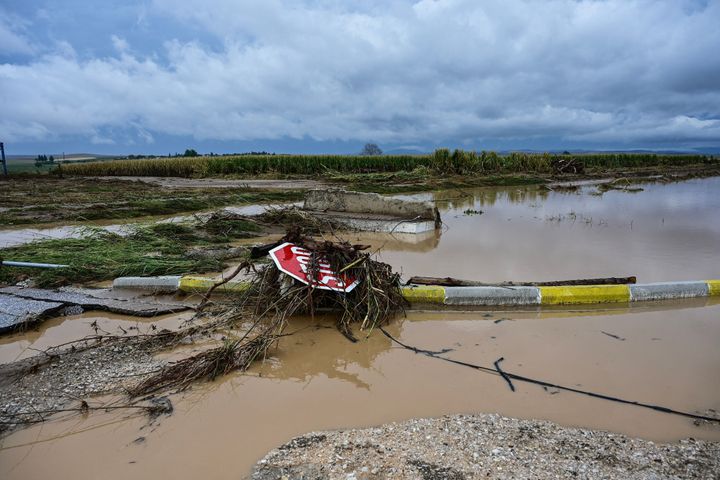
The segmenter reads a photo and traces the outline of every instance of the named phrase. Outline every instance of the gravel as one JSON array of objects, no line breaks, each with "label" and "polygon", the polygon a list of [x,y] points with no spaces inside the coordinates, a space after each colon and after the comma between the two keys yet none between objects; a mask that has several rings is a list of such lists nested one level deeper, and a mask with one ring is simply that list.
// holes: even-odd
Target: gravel
[{"label": "gravel", "polygon": [[13,424],[19,419],[34,420],[41,418],[35,412],[51,411],[70,406],[78,407],[81,401],[92,396],[111,393],[121,393],[124,387],[137,381],[139,377],[159,369],[163,363],[154,359],[148,352],[134,346],[131,342],[126,343],[118,342],[83,351],[68,352],[55,356],[45,356],[41,355],[9,364],[0,364],[0,432],[11,430],[18,425]]},{"label": "gravel", "polygon": [[546,479],[567,478],[590,479],[720,479],[720,443],[688,439],[672,444],[661,444],[607,432],[563,427],[546,421],[513,419],[491,414],[445,416],[434,419],[416,419],[401,423],[392,423],[375,428],[306,434],[272,451],[254,467],[251,480],[290,479],[316,480],[325,479],[363,480],[384,478],[433,480],[494,479]]}]

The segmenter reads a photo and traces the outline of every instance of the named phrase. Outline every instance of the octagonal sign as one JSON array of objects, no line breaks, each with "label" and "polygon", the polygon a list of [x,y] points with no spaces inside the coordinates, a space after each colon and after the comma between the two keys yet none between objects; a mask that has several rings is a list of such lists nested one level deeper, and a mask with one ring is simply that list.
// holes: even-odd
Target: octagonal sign
[{"label": "octagonal sign", "polygon": [[359,284],[359,280],[347,273],[338,274],[333,271],[328,261],[321,256],[317,262],[317,272],[314,279],[308,278],[308,268],[313,253],[292,243],[286,242],[270,250],[269,255],[281,271],[302,282],[315,288],[337,291],[346,293],[351,291]]}]

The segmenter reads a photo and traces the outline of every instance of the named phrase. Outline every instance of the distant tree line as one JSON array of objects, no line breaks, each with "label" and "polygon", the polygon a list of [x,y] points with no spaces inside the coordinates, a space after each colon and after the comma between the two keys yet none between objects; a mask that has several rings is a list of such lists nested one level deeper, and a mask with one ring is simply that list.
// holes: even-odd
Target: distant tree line
[{"label": "distant tree line", "polygon": [[48,156],[43,154],[42,155],[38,155],[35,160],[35,166],[37,167],[41,167],[42,165],[53,164],[55,163],[55,159],[53,155]]},{"label": "distant tree line", "polygon": [[[166,156],[135,154],[128,155],[123,158],[130,160],[141,159],[171,158],[190,157],[188,158],[202,156],[195,149],[187,148],[184,153],[174,153],[176,154],[168,153]],[[262,151],[249,151],[251,152],[233,153],[225,153],[219,154],[212,152],[208,153],[207,156],[214,157],[224,157],[247,156],[272,156],[277,155],[272,152]]]}]

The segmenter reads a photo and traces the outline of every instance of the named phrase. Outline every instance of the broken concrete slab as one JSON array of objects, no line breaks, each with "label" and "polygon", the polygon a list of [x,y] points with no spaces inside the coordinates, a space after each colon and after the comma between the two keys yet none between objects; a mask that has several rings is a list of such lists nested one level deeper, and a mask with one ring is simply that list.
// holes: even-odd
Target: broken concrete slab
[{"label": "broken concrete slab", "polygon": [[411,218],[435,220],[439,218],[438,210],[432,203],[426,202],[409,201],[395,198],[384,197],[378,194],[349,191],[341,189],[315,189],[307,192],[303,208],[306,210],[357,213],[366,213],[391,216],[392,217]]},{"label": "broken concrete slab", "polygon": [[171,313],[175,313],[187,310],[191,305],[178,302],[158,302],[144,298],[123,296],[109,289],[84,289],[74,288],[54,290],[14,287],[0,288],[0,293],[11,295],[22,298],[44,301],[59,302],[67,306],[72,305],[80,306],[85,310],[102,310],[114,313],[145,317],[149,317]]},{"label": "broken concrete slab", "polygon": [[357,192],[340,189],[320,189],[307,191],[303,209],[313,214],[326,216],[359,230],[382,232],[421,233],[440,228],[441,222],[438,209],[431,203],[425,202],[410,201],[394,198],[384,197],[378,194]]},{"label": "broken concrete slab", "polygon": [[[129,297],[108,289],[86,289],[72,288],[53,290],[13,287],[0,288],[0,323],[9,325],[4,331],[0,325],[0,332],[14,329],[26,324],[30,324],[57,314],[67,308],[78,307],[83,311],[88,310],[99,310],[113,313],[144,317],[151,317],[165,314],[183,312],[192,306],[181,302],[171,301],[160,302],[145,298]],[[73,313],[80,313],[76,308]]]},{"label": "broken concrete slab", "polygon": [[328,211],[326,212],[311,212],[313,216],[320,218],[326,218],[335,222],[343,224],[355,230],[384,233],[392,233],[417,234],[429,232],[436,230],[436,224],[434,220],[410,219],[406,219],[384,215],[355,213],[350,215],[342,213]]},{"label": "broken concrete slab", "polygon": [[42,318],[51,316],[63,309],[64,304],[60,302],[50,302],[21,298],[0,293],[0,333],[8,332],[16,329],[22,326],[31,324]]}]

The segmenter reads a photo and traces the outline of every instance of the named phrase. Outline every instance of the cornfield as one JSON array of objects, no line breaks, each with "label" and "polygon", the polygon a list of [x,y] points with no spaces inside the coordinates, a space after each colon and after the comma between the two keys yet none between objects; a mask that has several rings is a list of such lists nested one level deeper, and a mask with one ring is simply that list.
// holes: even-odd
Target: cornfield
[{"label": "cornfield", "polygon": [[408,172],[422,167],[439,174],[532,173],[549,173],[553,171],[553,163],[560,159],[574,158],[588,168],[594,169],[613,168],[634,168],[671,165],[676,166],[719,162],[716,157],[700,155],[619,154],[563,154],[514,152],[502,155],[492,151],[481,152],[443,149],[439,149],[428,155],[395,155],[373,156],[341,155],[254,155],[122,160],[69,164],[65,164],[53,172],[69,175],[90,176],[151,176],[174,177],[208,177],[230,175],[242,175],[251,176],[263,174],[298,175],[317,175],[329,172],[352,174],[395,172]]}]

